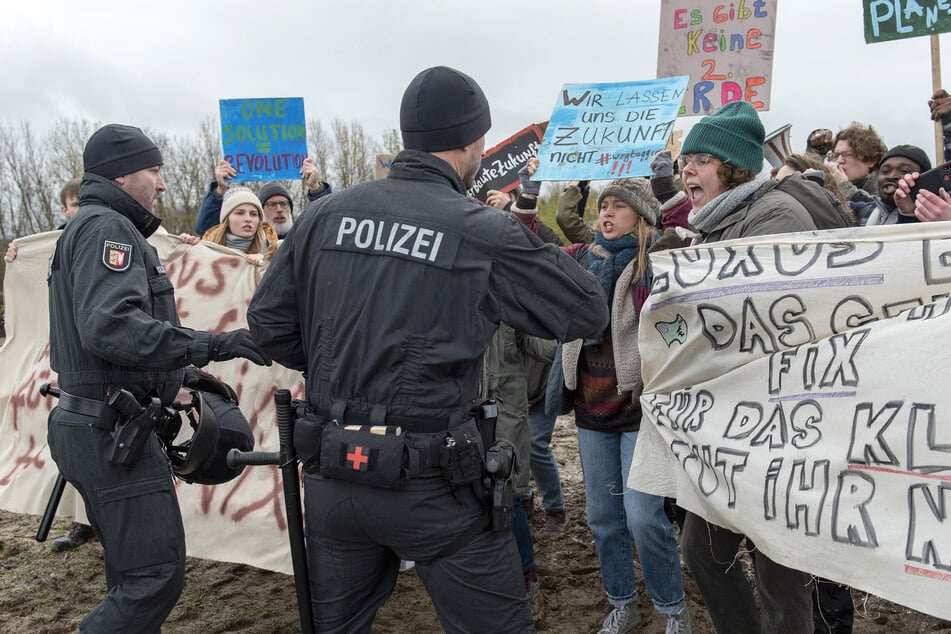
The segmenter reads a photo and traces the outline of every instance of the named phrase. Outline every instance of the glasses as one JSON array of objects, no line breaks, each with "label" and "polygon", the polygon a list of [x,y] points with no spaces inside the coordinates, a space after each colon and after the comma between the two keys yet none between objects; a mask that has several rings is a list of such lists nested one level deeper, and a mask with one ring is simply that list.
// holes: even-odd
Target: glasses
[{"label": "glasses", "polygon": [[270,201],[266,203],[265,202],[264,207],[270,210],[283,209],[289,209],[291,204],[287,201],[279,201],[281,202],[274,201]]},{"label": "glasses", "polygon": [[678,157],[678,164],[681,170],[685,168],[689,164],[693,164],[698,168],[702,168],[714,161],[718,160],[712,155],[705,153],[696,153],[694,154],[682,155]]},{"label": "glasses", "polygon": [[850,159],[854,157],[855,155],[853,152],[848,151],[844,152],[833,152],[831,155],[833,160],[838,160],[839,158]]}]

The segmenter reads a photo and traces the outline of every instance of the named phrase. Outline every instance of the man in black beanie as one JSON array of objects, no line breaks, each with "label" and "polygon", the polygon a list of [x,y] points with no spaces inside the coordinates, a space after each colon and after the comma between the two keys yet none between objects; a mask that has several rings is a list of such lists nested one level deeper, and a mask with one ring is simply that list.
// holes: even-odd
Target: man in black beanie
[{"label": "man in black beanie", "polygon": [[931,169],[931,162],[925,151],[916,146],[903,144],[890,148],[883,156],[878,165],[878,195],[862,202],[852,204],[861,225],[871,226],[901,223],[919,222],[914,213],[904,213],[898,208],[895,197],[899,182],[905,175],[924,172]]},{"label": "man in black beanie", "polygon": [[97,130],[88,141],[83,154],[85,172],[79,191],[80,208],[58,239],[50,265],[49,284],[50,326],[50,366],[58,373],[59,399],[50,416],[48,430],[49,451],[63,476],[83,497],[88,517],[103,545],[108,595],[81,621],[81,632],[157,632],[176,603],[183,587],[185,555],[184,530],[169,465],[156,435],[146,426],[140,449],[125,453],[117,432],[129,422],[130,409],[122,413],[108,403],[110,396],[123,388],[141,403],[172,404],[182,385],[185,366],[243,357],[261,365],[270,363],[244,329],[214,334],[180,326],[173,289],[155,249],[146,241],[162,221],[151,212],[165,187],[160,171],[163,162],[159,149],[139,128],[113,124]]},{"label": "man in black beanie", "polygon": [[[558,247],[545,244],[514,216],[470,200],[465,193],[477,173],[491,120],[487,99],[476,81],[455,69],[434,66],[412,79],[402,99],[400,119],[405,149],[395,157],[388,178],[358,185],[312,203],[284,240],[249,305],[248,320],[254,338],[277,362],[306,374],[306,397],[315,414],[297,421],[294,445],[303,462],[308,560],[316,632],[369,632],[375,614],[395,587],[400,559],[414,561],[444,629],[450,632],[534,632],[519,556],[509,525],[491,525],[483,462],[493,436],[481,416],[482,358],[501,321],[526,334],[559,341],[595,336],[608,324],[607,303],[599,284]],[[497,521],[512,517],[511,498],[494,512]]]}]

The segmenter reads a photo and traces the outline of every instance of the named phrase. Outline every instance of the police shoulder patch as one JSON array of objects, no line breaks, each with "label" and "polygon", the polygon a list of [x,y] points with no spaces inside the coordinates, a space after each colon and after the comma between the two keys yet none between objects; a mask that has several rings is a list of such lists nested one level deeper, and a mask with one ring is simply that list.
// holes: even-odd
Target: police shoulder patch
[{"label": "police shoulder patch", "polygon": [[105,240],[104,243],[102,259],[104,265],[111,270],[121,272],[127,270],[131,263],[132,245]]}]

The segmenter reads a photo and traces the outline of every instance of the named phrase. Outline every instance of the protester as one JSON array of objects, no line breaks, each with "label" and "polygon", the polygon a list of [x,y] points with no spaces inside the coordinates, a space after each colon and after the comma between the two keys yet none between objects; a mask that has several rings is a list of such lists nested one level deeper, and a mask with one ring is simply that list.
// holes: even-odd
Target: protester
[{"label": "protester", "polygon": [[897,206],[896,195],[900,181],[907,175],[917,174],[931,169],[931,162],[924,150],[913,145],[897,145],[887,151],[882,158],[878,167],[878,187],[880,195],[872,197],[862,205],[861,209],[855,207],[860,216],[860,224],[868,226],[887,225],[899,223],[917,222],[918,218],[912,213],[903,211]]},{"label": "protester", "polygon": [[[545,413],[544,398],[551,362],[556,349],[555,342],[539,343],[529,346],[522,357],[527,391],[528,427],[530,434],[530,457],[527,461],[540,494],[545,515],[544,535],[559,536],[565,529],[567,518],[558,468],[551,450],[551,442],[556,416]],[[547,243],[562,246],[561,240],[551,228],[537,217],[537,201],[542,183],[530,180],[538,165],[538,158],[532,157],[519,171],[520,185],[506,194],[493,190],[487,191],[487,204],[514,213],[526,227]],[[519,496],[526,520],[532,516],[534,503],[532,490],[526,479],[524,487],[520,486]],[[527,557],[523,549],[524,538],[520,541],[518,533],[516,538],[524,563]],[[522,520],[516,515],[515,524],[520,524]],[[530,589],[529,595],[532,600],[533,594]]]},{"label": "protester", "polygon": [[[79,200],[78,198],[81,179],[75,178],[67,182],[61,189],[59,194],[60,206],[60,210],[63,214],[65,219],[63,223],[56,228],[62,230],[71,217],[75,215],[79,208]],[[12,262],[16,259],[18,252],[18,248],[15,243],[11,242],[4,256],[4,260],[8,263]],[[77,543],[78,546],[88,540],[88,536],[87,538]],[[56,544],[54,540],[54,550]]]},{"label": "protester", "polygon": [[930,112],[931,120],[942,123],[943,137],[943,153],[945,162],[951,160],[951,95],[945,89],[941,88],[936,91],[928,101]]},{"label": "protester", "polygon": [[639,401],[642,384],[637,343],[639,314],[652,284],[647,254],[658,237],[660,206],[645,178],[614,180],[598,194],[599,214],[592,245],[573,245],[566,249],[597,278],[605,292],[611,315],[611,325],[596,336],[565,343],[562,352],[563,385],[556,387],[566,391],[560,400],[565,411],[573,408],[585,485],[587,517],[599,559],[603,585],[613,609],[604,620],[599,634],[622,634],[638,626],[641,620],[638,610],[634,560],[630,542],[633,537],[647,590],[658,613],[667,616],[667,634],[691,631],[676,540],[672,526],[664,511],[664,498],[630,489],[625,485],[632,462],[642,416]]},{"label": "protester", "polygon": [[872,126],[855,122],[840,131],[835,135],[832,158],[834,163],[830,163],[830,167],[847,200],[865,199],[878,194],[876,167],[887,149],[885,143]]},{"label": "protester", "polygon": [[[435,66],[416,75],[403,95],[399,117],[405,149],[396,156],[386,179],[361,184],[312,203],[283,242],[250,303],[248,318],[254,337],[279,363],[306,374],[306,398],[316,412],[311,423],[294,434],[297,451],[312,452],[320,439],[319,472],[304,471],[307,549],[317,631],[365,632],[393,589],[400,559],[413,560],[446,631],[531,632],[534,628],[511,527],[490,530],[482,479],[482,439],[470,412],[478,397],[484,351],[502,321],[525,335],[562,340],[596,335],[608,321],[601,288],[569,257],[543,243],[513,216],[481,205],[465,196],[479,169],[490,119],[489,104],[476,81],[454,69]],[[355,452],[349,464],[333,447],[361,446],[370,437],[398,458],[367,463]],[[340,426],[386,425],[382,436]],[[318,432],[321,420],[341,423]],[[409,464],[399,463],[404,442]],[[449,461],[462,453],[471,459]]]},{"label": "protester", "polygon": [[[748,102],[733,102],[700,120],[686,136],[679,159],[685,190],[694,208],[687,219],[700,236],[695,244],[761,235],[814,230],[816,226],[806,208],[790,195],[777,189],[763,170],[765,130],[754,108]],[[700,590],[716,629],[721,634],[738,634],[758,632],[781,632],[785,634],[812,634],[813,629],[810,575],[776,563],[749,543],[760,601],[758,607],[749,581],[736,561],[744,536],[712,523],[693,513],[687,511],[681,542],[684,558]]]},{"label": "protester", "polygon": [[[56,552],[61,552],[77,548],[91,540],[95,539],[95,534],[91,526],[82,522],[75,521],[67,534],[57,538],[51,542],[51,551]],[[79,209],[79,190],[81,179],[75,178],[67,182],[61,189],[59,194],[60,210],[66,220],[56,228],[62,230]],[[4,256],[5,262],[12,263],[18,255],[18,246],[11,241]]]},{"label": "protester", "polygon": [[221,208],[219,224],[207,230],[201,239],[232,248],[247,254],[246,258],[249,263],[259,265],[271,259],[277,248],[278,237],[274,229],[269,223],[262,221],[263,209],[259,198],[248,187],[231,187],[226,191]]},{"label": "protester", "polygon": [[[201,235],[220,222],[220,214],[224,196],[230,185],[230,181],[237,173],[231,163],[223,159],[218,162],[214,171],[215,179],[210,185],[200,208],[196,222],[196,234]],[[281,240],[286,236],[293,224],[294,201],[287,189],[280,182],[269,182],[262,186],[258,195],[264,211],[264,219],[272,225]],[[303,184],[310,202],[332,193],[330,184],[320,181],[316,166],[310,158],[305,158],[300,171]]]},{"label": "protester", "polygon": [[160,171],[163,161],[158,147],[138,128],[112,123],[94,132],[82,153],[85,171],[80,189],[80,208],[57,242],[49,268],[50,366],[57,373],[61,395],[49,418],[48,449],[62,474],[84,499],[88,517],[103,544],[107,595],[82,621],[79,630],[94,632],[158,632],[182,592],[185,566],[184,532],[169,463],[150,427],[139,454],[121,462],[112,450],[114,425],[129,419],[103,402],[120,387],[140,401],[154,396],[166,407],[174,401],[182,385],[184,366],[243,357],[259,364],[269,364],[244,329],[214,334],[180,326],[173,289],[155,250],[146,240],[162,223],[152,212],[165,187]]}]

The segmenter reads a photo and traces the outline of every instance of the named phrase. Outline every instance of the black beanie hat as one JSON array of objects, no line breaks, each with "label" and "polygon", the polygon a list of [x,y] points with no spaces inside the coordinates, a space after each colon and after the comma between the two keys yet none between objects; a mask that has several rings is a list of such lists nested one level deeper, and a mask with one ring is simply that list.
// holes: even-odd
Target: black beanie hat
[{"label": "black beanie hat", "polygon": [[109,124],[96,131],[88,140],[83,153],[84,171],[110,179],[126,175],[140,170],[163,165],[162,157],[158,147],[138,128],[119,124]]},{"label": "black beanie hat", "polygon": [[880,167],[886,159],[893,157],[902,157],[910,160],[919,166],[919,172],[924,172],[931,169],[932,166],[930,160],[924,150],[916,146],[904,144],[895,146],[888,150],[883,156],[877,165]]},{"label": "black beanie hat", "polygon": [[268,182],[259,189],[258,197],[262,205],[263,205],[271,198],[278,195],[286,197],[289,203],[291,212],[293,212],[294,207],[292,197],[286,188],[279,182]]},{"label": "black beanie hat", "polygon": [[433,152],[462,148],[477,140],[485,134],[491,126],[489,104],[480,86],[470,77],[454,69],[442,65],[422,71],[412,80],[403,95],[400,112],[400,127],[405,148]]}]

